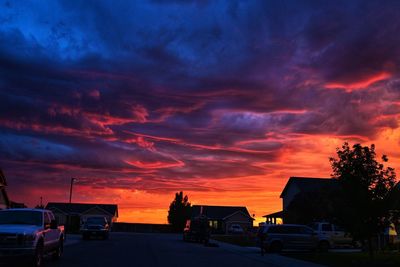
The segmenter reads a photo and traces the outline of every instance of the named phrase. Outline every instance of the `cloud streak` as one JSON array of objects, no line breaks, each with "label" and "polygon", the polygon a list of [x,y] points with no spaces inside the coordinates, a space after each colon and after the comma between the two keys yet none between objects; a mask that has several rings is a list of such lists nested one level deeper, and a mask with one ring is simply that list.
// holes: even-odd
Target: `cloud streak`
[{"label": "cloud streak", "polygon": [[[195,203],[245,205],[258,216],[280,209],[279,193],[289,176],[330,176],[329,158],[343,141],[373,143],[390,158],[392,167],[400,167],[400,155],[393,153],[399,148],[400,88],[399,19],[400,4],[396,1],[343,1],[337,2],[289,1],[284,4],[272,1],[200,1],[143,1],[113,5],[108,1],[53,1],[43,5],[28,1],[2,1],[0,11],[0,164],[9,179],[11,198],[33,206],[44,192],[51,192],[48,201],[62,201],[66,196],[70,177],[81,177],[75,198],[85,202],[119,202],[127,215],[124,220],[154,221],[165,220],[164,210],[176,190],[186,190]],[[151,206],[159,213],[147,220]],[[160,199],[146,204],[150,198]]]}]

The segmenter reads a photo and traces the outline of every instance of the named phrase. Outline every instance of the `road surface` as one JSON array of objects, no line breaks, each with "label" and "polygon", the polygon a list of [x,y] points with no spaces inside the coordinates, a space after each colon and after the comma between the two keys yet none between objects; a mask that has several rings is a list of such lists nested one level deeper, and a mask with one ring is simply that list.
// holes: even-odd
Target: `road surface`
[{"label": "road surface", "polygon": [[44,263],[46,267],[123,267],[127,266],[144,267],[220,267],[225,266],[236,267],[251,267],[266,266],[270,267],[287,266],[314,266],[311,264],[276,255],[271,255],[261,256],[258,250],[238,247],[221,243],[219,246],[206,246],[196,243],[188,243],[182,241],[181,235],[171,234],[146,234],[124,233],[110,233],[110,240],[91,240],[75,242],[71,245],[66,246],[63,257],[58,261],[54,261],[50,258],[46,258]]}]

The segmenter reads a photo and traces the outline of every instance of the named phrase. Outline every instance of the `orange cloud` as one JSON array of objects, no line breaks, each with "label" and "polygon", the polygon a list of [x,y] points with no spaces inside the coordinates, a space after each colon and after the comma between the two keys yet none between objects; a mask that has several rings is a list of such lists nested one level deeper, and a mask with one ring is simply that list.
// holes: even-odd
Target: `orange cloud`
[{"label": "orange cloud", "polygon": [[390,78],[392,75],[388,72],[381,72],[373,75],[368,76],[370,77],[365,77],[356,81],[346,83],[340,82],[335,82],[327,83],[325,84],[325,88],[330,89],[343,89],[349,92],[366,88],[375,83]]}]

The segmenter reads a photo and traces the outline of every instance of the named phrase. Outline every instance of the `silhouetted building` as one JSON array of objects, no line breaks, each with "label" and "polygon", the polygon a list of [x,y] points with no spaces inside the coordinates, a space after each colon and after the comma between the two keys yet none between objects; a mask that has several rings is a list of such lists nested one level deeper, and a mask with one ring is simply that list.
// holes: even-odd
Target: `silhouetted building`
[{"label": "silhouetted building", "polygon": [[20,203],[12,201],[10,201],[10,208],[27,208],[27,207],[24,203]]},{"label": "silhouetted building", "polygon": [[115,204],[97,204],[75,203],[69,203],[49,202],[46,207],[46,209],[52,210],[59,224],[69,226],[70,231],[73,232],[78,231],[80,226],[82,222],[86,221],[87,217],[95,216],[99,216],[106,217],[108,222],[111,224],[117,221],[118,215],[118,206]]},{"label": "silhouetted building", "polygon": [[240,206],[216,206],[196,205],[192,205],[192,218],[197,216],[201,214],[207,216],[212,232],[217,233],[227,233],[229,228],[233,224],[237,224],[241,225],[244,230],[249,229],[253,227],[253,219],[250,215],[246,207]]},{"label": "silhouetted building", "polygon": [[10,204],[9,199],[6,192],[6,188],[7,184],[6,179],[1,169],[0,170],[0,209],[4,209],[8,208]]},{"label": "silhouetted building", "polygon": [[281,194],[279,198],[282,198],[283,210],[278,212],[277,212],[262,216],[266,218],[266,223],[271,224],[275,224],[280,221],[284,221],[285,215],[289,206],[298,194],[302,193],[317,192],[324,189],[331,188],[337,185],[337,180],[329,178],[321,178],[299,177],[290,177]]}]

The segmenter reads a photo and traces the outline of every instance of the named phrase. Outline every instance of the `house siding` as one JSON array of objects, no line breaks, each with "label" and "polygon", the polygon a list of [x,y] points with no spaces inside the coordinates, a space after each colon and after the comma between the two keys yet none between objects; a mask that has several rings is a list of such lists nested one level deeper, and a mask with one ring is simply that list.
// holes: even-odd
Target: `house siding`
[{"label": "house siding", "polygon": [[286,210],[287,208],[294,198],[300,191],[296,185],[294,184],[292,184],[292,185],[288,187],[287,191],[286,191],[284,196],[282,196],[283,202],[283,210]]}]

